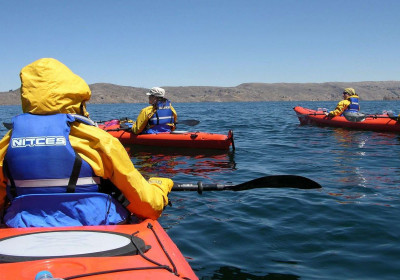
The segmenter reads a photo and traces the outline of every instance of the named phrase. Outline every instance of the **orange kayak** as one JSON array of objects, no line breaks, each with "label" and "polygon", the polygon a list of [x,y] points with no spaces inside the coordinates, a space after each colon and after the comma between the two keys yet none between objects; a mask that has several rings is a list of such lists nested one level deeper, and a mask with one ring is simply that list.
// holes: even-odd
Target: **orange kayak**
[{"label": "orange kayak", "polygon": [[207,149],[212,149],[229,150],[230,146],[234,149],[234,144],[233,133],[230,129],[227,135],[211,133],[201,132],[176,131],[169,133],[147,134],[136,135],[129,130],[123,130],[118,123],[106,122],[106,123],[98,126],[120,140],[121,143],[127,145],[142,145],[147,146],[170,147],[184,148]]},{"label": "orange kayak", "polygon": [[400,132],[400,124],[397,120],[393,119],[387,114],[382,114],[364,115],[364,117],[358,119],[354,118],[354,119],[343,117],[345,116],[336,116],[332,118],[327,117],[323,111],[318,111],[297,106],[293,108],[299,120],[301,125],[313,125],[335,127],[354,129],[363,130],[378,131],[393,132]]},{"label": "orange kayak", "polygon": [[107,226],[64,227],[60,228],[21,228],[17,229],[9,228],[0,229],[0,279],[34,280],[36,275],[42,271],[49,271],[56,278],[66,279],[111,280],[154,279],[198,279],[182,254],[157,221],[148,219],[138,224]]}]

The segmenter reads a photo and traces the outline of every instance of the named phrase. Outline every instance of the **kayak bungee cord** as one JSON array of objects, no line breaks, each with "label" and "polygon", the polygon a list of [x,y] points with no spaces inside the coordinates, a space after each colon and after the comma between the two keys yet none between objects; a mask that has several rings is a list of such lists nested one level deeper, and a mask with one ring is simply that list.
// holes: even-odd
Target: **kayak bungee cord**
[{"label": "kayak bungee cord", "polygon": [[[177,273],[177,269],[175,265],[175,264],[169,255],[161,241],[158,236],[154,229],[152,224],[150,223],[148,223],[147,228],[148,228],[152,231],[158,242],[163,251],[170,262],[172,264],[174,273],[175,275],[179,276],[178,271]],[[146,260],[147,258],[143,255],[141,254],[141,250],[139,250],[139,252]]]},{"label": "kayak bungee cord", "polygon": [[62,278],[64,280],[76,279],[85,277],[92,276],[107,274],[122,272],[140,270],[160,269],[166,269],[170,267],[163,267],[155,266],[153,267],[139,267],[127,268],[110,270],[94,272],[90,273],[75,275]]},{"label": "kayak bungee cord", "polygon": [[[163,265],[145,256],[143,250],[142,252],[141,246],[138,246],[134,238],[139,231],[137,231],[131,234],[131,243],[136,247],[138,254],[146,260],[156,265],[157,266],[141,267],[137,267],[125,268],[109,270],[93,272],[89,273],[70,276],[61,279],[67,280],[76,279],[90,276],[94,276],[98,275],[115,273],[122,272],[140,270],[164,269],[178,276],[179,276],[176,266],[171,258],[165,248],[154,229],[152,224],[148,223],[147,227],[152,231],[156,239],[164,253],[170,262],[173,268],[172,268],[167,265]],[[181,279],[190,280],[190,278],[184,277]]]}]

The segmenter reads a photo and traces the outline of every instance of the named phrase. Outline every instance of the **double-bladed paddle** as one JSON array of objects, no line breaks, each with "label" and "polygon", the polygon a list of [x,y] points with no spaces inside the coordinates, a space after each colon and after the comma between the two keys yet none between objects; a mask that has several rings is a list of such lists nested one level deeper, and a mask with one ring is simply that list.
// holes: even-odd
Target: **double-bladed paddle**
[{"label": "double-bladed paddle", "polygon": [[326,116],[326,114],[324,113],[318,113],[314,112],[316,113],[301,114],[301,115],[305,115],[316,116],[321,115]]},{"label": "double-bladed paddle", "polygon": [[[195,126],[201,122],[198,120],[190,119],[188,120],[182,120],[177,122],[176,124],[181,124],[191,126]],[[121,126],[120,128],[110,129],[105,129],[105,131],[130,131],[131,129],[131,127],[127,127]]]},{"label": "double-bladed paddle", "polygon": [[[188,120],[181,120],[176,123],[178,124],[182,124],[190,126],[195,126],[201,122],[198,120],[190,119]],[[96,121],[96,123],[103,123],[115,120],[118,120],[116,119],[111,119],[113,120],[102,121],[102,120],[100,121]],[[130,120],[127,118],[123,118],[119,119],[119,121],[125,121]]]},{"label": "double-bladed paddle", "polygon": [[[387,116],[383,115],[371,114],[358,113],[344,113],[343,116],[347,121],[354,122],[362,122],[367,118],[371,118],[375,119],[382,118],[389,118],[389,119],[397,121],[398,119],[397,117],[392,114],[387,113],[389,114]],[[319,115],[329,117],[324,113],[311,113],[307,114],[302,114],[304,115],[315,116],[319,116]]]},{"label": "double-bladed paddle", "polygon": [[370,114],[366,114],[358,112],[346,112],[348,113],[343,113],[343,115],[346,119],[347,120],[353,122],[361,122],[365,120],[367,118],[377,119],[380,118],[389,118],[389,119],[397,121],[399,119],[392,113],[387,113],[387,116],[385,115]]},{"label": "double-bladed paddle", "polygon": [[[190,119],[188,120],[184,120],[177,122],[177,124],[181,124],[191,126],[195,126],[201,122],[198,120]],[[116,129],[106,130],[107,131],[115,131],[126,130],[128,131],[132,129],[128,127],[123,127],[125,128],[120,128]],[[3,122],[4,127],[6,127],[8,129],[12,129],[13,127],[12,123],[9,123]]]},{"label": "double-bladed paddle", "polygon": [[270,175],[251,180],[240,184],[235,185],[231,184],[203,184],[201,181],[196,184],[184,183],[175,183],[171,191],[196,191],[200,194],[204,191],[221,191],[225,190],[240,191],[253,189],[260,188],[287,188],[310,189],[314,189],[323,188],[320,184],[308,178],[302,176],[292,175]]}]

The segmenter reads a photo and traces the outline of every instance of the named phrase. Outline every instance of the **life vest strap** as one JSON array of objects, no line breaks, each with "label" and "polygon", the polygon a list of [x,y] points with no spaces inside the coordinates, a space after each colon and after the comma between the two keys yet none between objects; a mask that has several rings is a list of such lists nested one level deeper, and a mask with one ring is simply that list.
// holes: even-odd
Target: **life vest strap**
[{"label": "life vest strap", "polygon": [[67,193],[71,193],[75,192],[77,181],[78,180],[82,164],[82,159],[80,155],[76,152],[75,153],[75,159],[72,171],[70,177],[67,187]]},{"label": "life vest strap", "polygon": [[7,160],[4,159],[3,164],[4,169],[5,173],[7,176],[9,183],[10,188],[9,190],[12,197],[16,197],[17,196],[16,185],[14,180],[9,169],[8,165]]}]

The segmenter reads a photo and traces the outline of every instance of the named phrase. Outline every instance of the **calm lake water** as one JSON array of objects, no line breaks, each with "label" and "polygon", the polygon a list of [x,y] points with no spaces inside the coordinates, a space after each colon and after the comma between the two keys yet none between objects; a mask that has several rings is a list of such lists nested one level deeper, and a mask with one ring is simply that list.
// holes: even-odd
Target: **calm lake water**
[{"label": "calm lake water", "polygon": [[[133,147],[128,147],[133,162],[145,177],[156,176],[172,178],[175,182],[240,183],[266,175],[291,174],[304,176],[319,182],[324,188],[317,190],[281,189],[261,189],[236,192],[229,191],[205,192],[201,196],[194,192],[171,192],[172,207],[167,207],[159,221],[186,257],[200,279],[398,279],[400,275],[400,197],[400,138],[398,134],[370,132],[308,126],[301,126],[292,108],[297,105],[315,109],[319,107],[334,108],[337,102],[268,102],[242,103],[173,103],[181,119],[197,119],[202,122],[194,127],[179,126],[179,130],[203,131],[226,134],[230,128],[234,131],[236,151],[224,152],[137,150]],[[89,105],[88,109],[93,120],[105,120],[124,117],[135,119],[139,111],[145,104]],[[400,101],[380,102],[362,101],[361,106],[363,113],[377,113],[386,110],[400,111]],[[0,119],[8,123],[13,115],[21,113],[20,106],[0,106]],[[7,131],[2,126],[0,132],[2,137]]]}]

